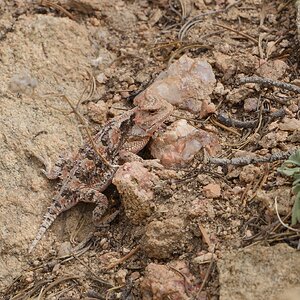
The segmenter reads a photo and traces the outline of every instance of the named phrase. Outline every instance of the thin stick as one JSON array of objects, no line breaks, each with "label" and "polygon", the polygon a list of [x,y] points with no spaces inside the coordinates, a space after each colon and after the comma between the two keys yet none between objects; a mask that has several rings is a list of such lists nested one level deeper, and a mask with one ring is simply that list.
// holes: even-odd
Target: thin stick
[{"label": "thin stick", "polygon": [[110,283],[98,277],[96,273],[84,262],[80,259],[74,254],[73,255],[74,259],[75,259],[80,262],[83,266],[87,268],[90,273],[96,278],[98,282],[100,282],[105,285],[109,286],[113,286]]},{"label": "thin stick", "polygon": [[69,12],[64,8],[61,6],[55,3],[51,2],[47,0],[42,0],[40,4],[41,5],[51,7],[60,11],[64,14],[68,16],[70,19],[75,20],[77,19]]},{"label": "thin stick", "polygon": [[261,163],[272,162],[280,160],[286,160],[288,157],[296,152],[296,149],[292,149],[284,152],[279,152],[271,155],[267,157],[241,157],[229,159],[225,158],[207,157],[207,163],[209,164],[224,165],[231,165],[242,166],[252,164]]},{"label": "thin stick", "polygon": [[256,83],[266,87],[273,87],[273,86],[277,87],[290,91],[297,93],[300,93],[300,87],[299,87],[295,85],[279,81],[273,80],[268,78],[264,78],[256,76],[252,76],[254,77],[246,77],[240,78],[238,83],[241,84],[252,83]]},{"label": "thin stick", "polygon": [[209,265],[208,269],[206,273],[203,281],[200,287],[196,297],[194,298],[197,299],[198,299],[200,294],[204,287],[205,287],[206,283],[207,282],[213,268],[214,263],[214,259],[212,256],[212,258]]},{"label": "thin stick", "polygon": [[167,267],[173,271],[179,274],[184,280],[184,285],[185,291],[188,297],[190,296],[189,293],[188,285],[189,287],[191,284],[190,280],[187,277],[187,276],[180,271],[173,267],[169,265]]},{"label": "thin stick", "polygon": [[116,166],[111,164],[103,155],[99,150],[96,145],[90,131],[87,126],[86,122],[84,119],[78,112],[72,103],[67,96],[63,95],[63,97],[68,103],[72,109],[73,111],[80,120],[80,121],[85,129],[88,136],[88,138],[94,150],[99,156],[104,163],[105,164],[110,167],[118,167]]},{"label": "thin stick", "polygon": [[[241,128],[254,128],[258,125],[259,121],[260,120],[242,121],[230,118],[228,118],[225,114],[219,113],[221,114],[216,115],[216,119],[223,124],[230,127]],[[272,113],[268,116],[263,117],[263,119],[268,119],[270,123],[271,122],[276,119],[281,118],[285,116],[285,110],[282,108]]]},{"label": "thin stick", "polygon": [[76,280],[80,278],[81,277],[75,276],[67,276],[60,278],[55,281],[47,286],[39,296],[42,300],[43,298],[43,296],[50,290],[57,285],[65,281],[72,280]]},{"label": "thin stick", "polygon": [[227,26],[222,24],[216,23],[213,24],[216,26],[221,27],[228,30],[233,32],[251,41],[255,44],[258,44],[258,41],[256,39],[251,36],[240,31]]},{"label": "thin stick", "polygon": [[107,300],[111,297],[109,297],[112,292],[122,288],[125,286],[123,285],[119,285],[121,286],[115,286],[107,290],[105,299]]},{"label": "thin stick", "polygon": [[279,214],[278,209],[277,201],[277,197],[275,197],[275,208],[277,217],[280,223],[286,228],[294,232],[300,233],[300,230],[295,229],[289,226],[283,222]]},{"label": "thin stick", "polygon": [[241,136],[241,133],[239,132],[235,129],[228,126],[227,125],[226,123],[225,126],[223,121],[223,123],[218,121],[216,118],[212,117],[210,120],[212,121],[210,122],[217,126],[232,133],[236,135]]},{"label": "thin stick", "polygon": [[194,26],[198,23],[206,16],[223,13],[228,11],[228,10],[234,6],[239,4],[242,1],[240,0],[237,1],[232,3],[226,6],[225,9],[221,9],[212,11],[208,11],[200,14],[192,18],[185,23],[181,28],[178,34],[178,38],[181,42],[182,41],[187,32]]},{"label": "thin stick", "polygon": [[200,14],[187,21],[181,28],[178,34],[178,37],[179,41],[182,41],[187,32],[194,26],[201,21],[204,17],[209,15],[216,14],[223,12],[223,10],[218,10],[214,11],[210,11],[203,13]]},{"label": "thin stick", "polygon": [[111,264],[104,269],[108,270],[111,269],[120,264],[124,262],[136,253],[141,249],[140,245],[137,246],[131,250],[128,254],[123,257],[119,259],[114,263]]}]

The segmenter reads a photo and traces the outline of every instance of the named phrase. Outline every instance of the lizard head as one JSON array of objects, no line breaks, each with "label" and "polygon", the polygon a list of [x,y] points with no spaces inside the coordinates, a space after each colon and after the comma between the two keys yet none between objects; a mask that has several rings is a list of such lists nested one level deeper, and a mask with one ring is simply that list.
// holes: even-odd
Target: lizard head
[{"label": "lizard head", "polygon": [[173,110],[173,106],[165,100],[157,93],[156,93],[150,87],[140,94],[134,99],[134,103],[137,107],[134,121],[136,126],[140,129],[142,134],[150,136],[156,131],[160,128],[163,123],[171,114]]}]

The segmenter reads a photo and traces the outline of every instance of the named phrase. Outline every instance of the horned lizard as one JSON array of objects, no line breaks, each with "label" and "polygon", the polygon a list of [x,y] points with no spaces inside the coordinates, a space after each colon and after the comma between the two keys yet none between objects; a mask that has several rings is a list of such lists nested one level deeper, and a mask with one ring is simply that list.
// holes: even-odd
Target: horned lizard
[{"label": "horned lizard", "polygon": [[66,159],[60,159],[52,169],[46,163],[45,175],[50,179],[59,179],[58,191],[53,199],[53,203],[50,205],[36,236],[29,248],[29,253],[33,250],[51,225],[60,214],[74,206],[80,202],[94,203],[96,206],[93,212],[93,220],[96,225],[101,223],[101,219],[108,206],[108,199],[102,192],[110,185],[119,165],[122,164],[122,158],[126,157],[126,153],[137,153],[145,147],[152,135],[156,132],[171,113],[173,108],[171,104],[158,97],[148,95],[143,92],[134,99],[134,108],[110,120],[104,126],[93,138],[93,143],[87,142],[79,149],[77,153],[70,158]]}]

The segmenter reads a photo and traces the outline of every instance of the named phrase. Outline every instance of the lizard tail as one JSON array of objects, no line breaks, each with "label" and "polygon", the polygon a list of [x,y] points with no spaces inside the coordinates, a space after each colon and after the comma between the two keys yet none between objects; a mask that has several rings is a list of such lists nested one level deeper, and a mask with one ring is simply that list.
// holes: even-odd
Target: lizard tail
[{"label": "lizard tail", "polygon": [[48,209],[48,211],[45,215],[42,223],[35,238],[31,244],[28,250],[29,253],[31,253],[38,243],[42,238],[46,232],[47,230],[53,223],[60,213],[67,209],[65,208],[58,202],[54,202]]}]

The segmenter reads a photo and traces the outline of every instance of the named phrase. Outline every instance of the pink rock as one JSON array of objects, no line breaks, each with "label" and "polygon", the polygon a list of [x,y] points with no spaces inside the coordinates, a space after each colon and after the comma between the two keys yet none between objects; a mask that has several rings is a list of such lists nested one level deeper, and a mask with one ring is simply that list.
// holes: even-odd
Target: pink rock
[{"label": "pink rock", "polygon": [[137,161],[126,163],[119,168],[114,177],[113,183],[117,188],[122,197],[123,203],[127,217],[135,224],[139,224],[143,220],[151,214],[154,205],[152,201],[154,197],[154,192],[153,190],[155,185],[159,179],[156,175],[152,174],[148,169],[144,167],[142,163]]},{"label": "pink rock", "polygon": [[269,78],[275,80],[282,78],[288,69],[288,66],[284,61],[280,60],[270,60],[266,62],[265,61],[261,61],[260,64],[261,64],[257,70],[257,73],[259,76]]},{"label": "pink rock", "polygon": [[279,124],[279,128],[284,131],[295,131],[299,129],[300,127],[300,121],[299,119],[291,118],[292,119],[285,117],[283,120],[283,122]]},{"label": "pink rock", "polygon": [[[197,291],[194,284],[195,279],[189,270],[186,263],[184,267],[177,266],[173,269],[165,265],[151,263],[146,267],[144,279],[141,284],[142,300],[161,300],[165,299],[176,300],[187,300],[192,298],[191,295],[196,296]],[[177,272],[174,270],[178,270]]]},{"label": "pink rock", "polygon": [[167,130],[154,139],[150,146],[150,150],[153,157],[160,159],[161,163],[166,166],[182,166],[192,160],[196,153],[198,153],[203,147],[208,151],[210,155],[214,155],[220,148],[219,144],[215,135],[189,125],[186,120],[182,119],[175,122],[167,128]]},{"label": "pink rock", "polygon": [[212,93],[216,82],[212,68],[209,63],[198,58],[193,59],[183,55],[179,60],[170,65],[168,69],[160,74],[153,84],[149,86],[146,90],[137,96],[136,99],[140,97],[152,97],[164,100],[171,104],[198,114],[203,117],[210,113],[215,112],[215,107],[213,103],[211,103],[209,95]]},{"label": "pink rock", "polygon": [[254,98],[248,98],[244,100],[244,110],[248,112],[255,111],[257,109],[258,105],[258,99]]},{"label": "pink rock", "polygon": [[220,197],[221,193],[221,188],[219,184],[218,184],[211,183],[203,187],[203,191],[205,194],[207,198],[216,198]]}]

